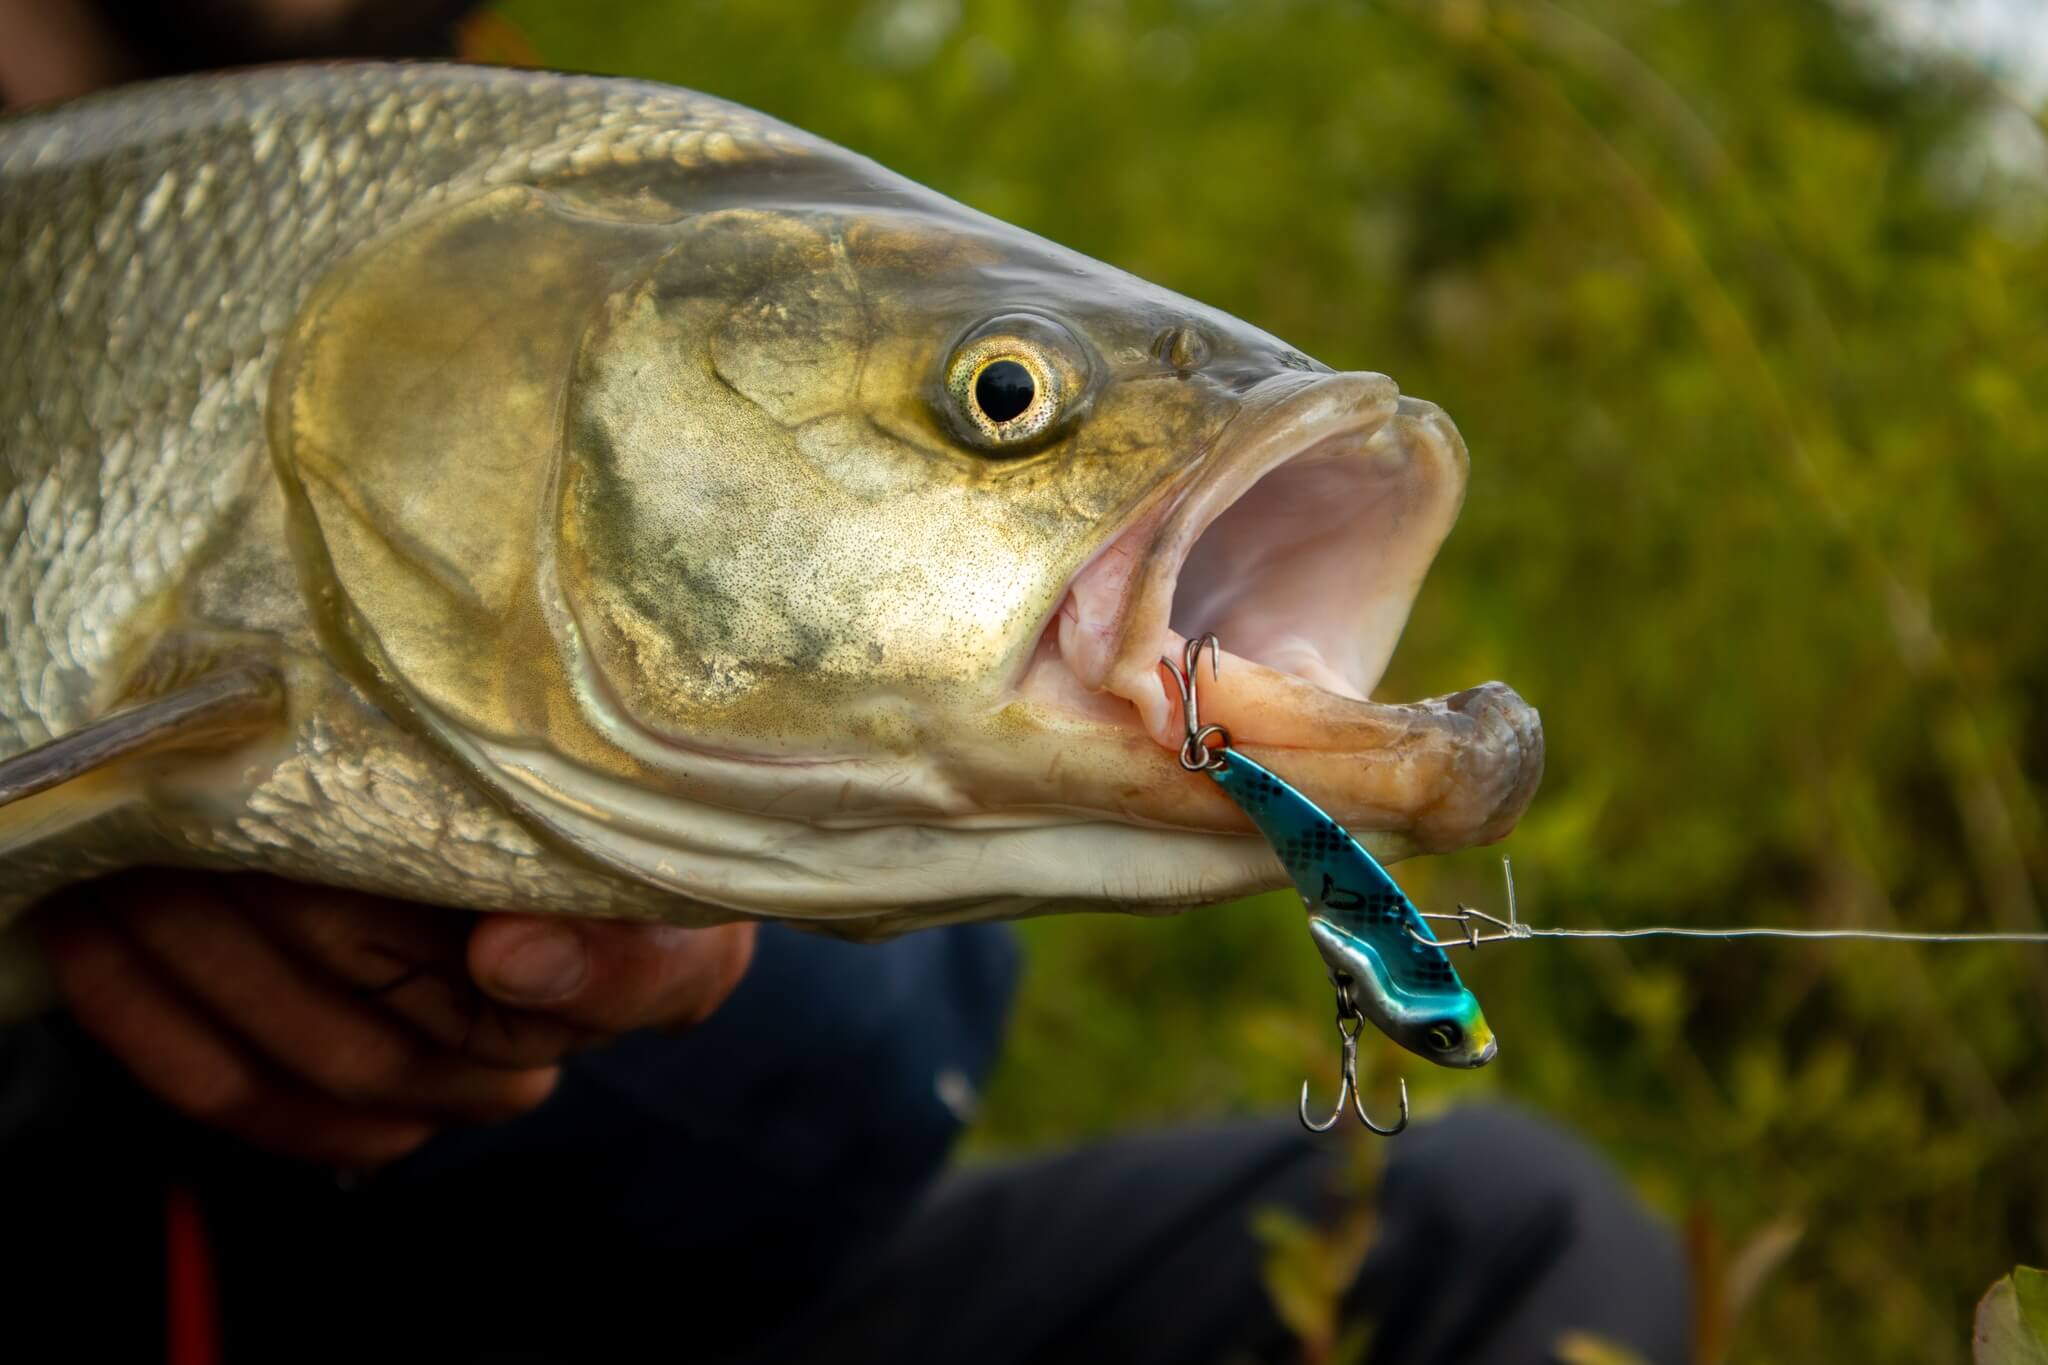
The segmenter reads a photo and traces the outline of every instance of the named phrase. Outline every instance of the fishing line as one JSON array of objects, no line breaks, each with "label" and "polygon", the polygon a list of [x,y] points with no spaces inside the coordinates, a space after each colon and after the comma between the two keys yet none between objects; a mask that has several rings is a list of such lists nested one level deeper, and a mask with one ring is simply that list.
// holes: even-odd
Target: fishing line
[{"label": "fishing line", "polygon": [[[1464,932],[1451,939],[1424,938],[1409,931],[1419,941],[1477,949],[1481,944],[1539,939],[1627,939],[1667,937],[1713,940],[1762,938],[1812,940],[1855,940],[1923,944],[1971,943],[2048,945],[2048,932],[2010,931],[1915,931],[1852,927],[1700,926],[1661,925],[1619,928],[1595,927],[1537,926],[1519,921],[1511,860],[1504,856],[1502,864],[1508,895],[1508,916],[1505,920],[1461,904],[1456,913],[1422,913],[1423,920],[1456,923]],[[1497,932],[1487,933],[1481,926],[1490,926]]]}]

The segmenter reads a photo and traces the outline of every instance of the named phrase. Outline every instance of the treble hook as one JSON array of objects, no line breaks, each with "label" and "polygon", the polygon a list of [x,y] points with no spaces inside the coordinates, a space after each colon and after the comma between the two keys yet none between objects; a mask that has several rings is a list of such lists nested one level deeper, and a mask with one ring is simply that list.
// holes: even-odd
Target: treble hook
[{"label": "treble hook", "polygon": [[1327,1132],[1341,1119],[1347,1099],[1364,1126],[1377,1135],[1391,1138],[1409,1126],[1410,1104],[1404,1077],[1399,1081],[1400,1117],[1391,1127],[1384,1127],[1374,1121],[1367,1111],[1356,1078],[1357,1042],[1363,1019],[1351,998],[1348,980],[1337,984],[1337,1026],[1342,1046],[1340,1090],[1331,1114],[1319,1123],[1309,1117],[1309,1081],[1302,1082],[1298,1117],[1307,1130],[1318,1133]]},{"label": "treble hook", "polygon": [[1158,662],[1174,677],[1183,711],[1186,737],[1180,751],[1179,760],[1183,768],[1191,772],[1211,771],[1222,767],[1224,762],[1219,753],[1230,746],[1230,736],[1224,726],[1200,723],[1196,682],[1203,649],[1209,650],[1213,679],[1220,677],[1220,645],[1215,634],[1207,633],[1186,642],[1181,665],[1177,667],[1163,655]]}]

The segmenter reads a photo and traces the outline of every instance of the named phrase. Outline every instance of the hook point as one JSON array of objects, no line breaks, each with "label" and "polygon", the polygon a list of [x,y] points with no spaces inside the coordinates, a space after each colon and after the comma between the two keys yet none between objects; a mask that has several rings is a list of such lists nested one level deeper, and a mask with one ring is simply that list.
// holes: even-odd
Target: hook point
[{"label": "hook point", "polygon": [[1328,1132],[1335,1126],[1341,1117],[1348,1087],[1340,1088],[1340,1093],[1335,1107],[1327,1118],[1319,1122],[1310,1118],[1308,1109],[1310,1088],[1310,1082],[1303,1079],[1299,1102],[1299,1119],[1305,1129],[1317,1133]]},{"label": "hook point", "polygon": [[1352,1098],[1355,1111],[1366,1127],[1378,1136],[1392,1137],[1405,1130],[1410,1120],[1410,1100],[1404,1076],[1399,1081],[1399,1118],[1392,1126],[1384,1127],[1374,1121],[1365,1110],[1362,1095],[1354,1089]]}]

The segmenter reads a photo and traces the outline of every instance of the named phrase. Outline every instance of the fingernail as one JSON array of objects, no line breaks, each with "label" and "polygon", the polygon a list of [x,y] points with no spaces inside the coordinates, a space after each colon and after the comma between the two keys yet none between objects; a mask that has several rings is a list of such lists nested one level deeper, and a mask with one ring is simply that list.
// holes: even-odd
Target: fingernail
[{"label": "fingernail", "polygon": [[534,1005],[553,1003],[573,994],[584,982],[589,972],[589,958],[579,934],[565,926],[537,926],[514,940],[501,954],[489,982],[493,994],[516,1003]]}]

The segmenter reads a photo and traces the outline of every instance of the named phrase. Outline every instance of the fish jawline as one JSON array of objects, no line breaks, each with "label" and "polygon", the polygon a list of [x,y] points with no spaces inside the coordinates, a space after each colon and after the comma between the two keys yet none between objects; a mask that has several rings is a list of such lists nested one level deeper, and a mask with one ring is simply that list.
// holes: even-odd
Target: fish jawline
[{"label": "fish jawline", "polygon": [[[1165,911],[1207,904],[1269,887],[1273,855],[1260,843],[1197,831],[1165,830],[1068,815],[994,825],[899,823],[833,827],[688,799],[603,774],[545,749],[521,748],[474,736],[444,717],[426,716],[440,739],[516,804],[528,826],[586,862],[714,911],[708,915],[658,912],[665,919],[781,918],[808,921],[847,937],[876,938],[947,923],[1065,911],[1140,908]],[[1146,873],[1170,869],[1170,882]]]}]

